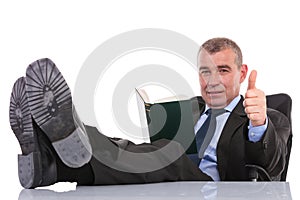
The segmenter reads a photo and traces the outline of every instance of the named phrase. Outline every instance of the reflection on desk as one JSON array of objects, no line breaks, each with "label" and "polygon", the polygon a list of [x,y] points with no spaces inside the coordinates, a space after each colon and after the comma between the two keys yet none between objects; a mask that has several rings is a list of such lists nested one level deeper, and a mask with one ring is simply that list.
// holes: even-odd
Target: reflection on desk
[{"label": "reflection on desk", "polygon": [[103,186],[78,186],[75,191],[61,192],[56,192],[44,189],[23,189],[20,193],[19,200],[52,200],[56,199],[67,200],[89,200],[97,198],[98,199],[124,199],[128,200],[137,199],[150,200],[157,199],[170,199],[174,200],[179,199],[183,199],[187,200],[192,199],[239,199],[260,199],[264,200],[269,199],[275,200],[276,199],[292,199],[288,182],[167,182],[163,183],[148,184],[134,185],[125,185]]}]

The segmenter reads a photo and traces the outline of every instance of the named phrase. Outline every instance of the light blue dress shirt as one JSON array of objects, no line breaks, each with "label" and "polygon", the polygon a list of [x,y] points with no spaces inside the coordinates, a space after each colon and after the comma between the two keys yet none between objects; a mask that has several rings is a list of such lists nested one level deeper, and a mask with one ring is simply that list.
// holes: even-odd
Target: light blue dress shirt
[{"label": "light blue dress shirt", "polygon": [[[226,112],[224,114],[220,115],[216,118],[216,129],[213,137],[210,143],[205,151],[204,155],[200,163],[199,168],[205,173],[211,177],[214,181],[218,181],[220,180],[219,173],[217,169],[217,161],[216,148],[224,126],[230,114],[236,106],[242,97],[240,95],[235,98],[232,101],[227,107],[225,107]],[[248,133],[248,137],[250,141],[255,142],[259,141],[262,137],[267,127],[268,121],[267,119],[265,125],[255,127],[251,126],[251,121],[248,128],[249,129]],[[201,115],[194,128],[195,134],[199,130],[207,118],[207,114],[204,113],[210,108],[206,104],[205,110],[202,115]]]}]

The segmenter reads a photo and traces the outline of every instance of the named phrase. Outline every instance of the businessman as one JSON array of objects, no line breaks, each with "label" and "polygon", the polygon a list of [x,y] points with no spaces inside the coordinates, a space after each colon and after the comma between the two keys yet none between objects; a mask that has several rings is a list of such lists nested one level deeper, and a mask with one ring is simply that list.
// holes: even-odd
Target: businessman
[{"label": "businessman", "polygon": [[190,155],[185,155],[183,148],[176,142],[163,139],[149,144],[145,143],[137,145],[127,140],[107,137],[95,128],[84,124],[76,113],[68,85],[54,63],[49,59],[40,59],[29,65],[26,71],[26,76],[18,79],[13,87],[10,106],[10,122],[12,129],[20,144],[22,152],[18,157],[19,177],[21,185],[26,188],[32,188],[49,185],[62,181],[74,181],[81,185],[95,185],[149,183],[167,181],[243,181],[248,180],[248,169],[244,166],[248,163],[256,164],[265,168],[273,180],[279,180],[286,163],[285,157],[287,152],[286,143],[290,129],[288,120],[282,113],[266,108],[266,98],[264,92],[256,88],[256,71],[251,72],[248,81],[248,89],[244,96],[240,94],[240,86],[245,81],[248,70],[247,65],[243,64],[241,50],[235,42],[226,38],[213,38],[201,45],[198,56],[199,76],[202,96],[192,99],[197,101],[197,107],[194,112],[195,133],[197,142],[207,124],[209,128],[205,130],[210,136],[205,136],[203,143],[198,150],[197,159],[191,159]]}]

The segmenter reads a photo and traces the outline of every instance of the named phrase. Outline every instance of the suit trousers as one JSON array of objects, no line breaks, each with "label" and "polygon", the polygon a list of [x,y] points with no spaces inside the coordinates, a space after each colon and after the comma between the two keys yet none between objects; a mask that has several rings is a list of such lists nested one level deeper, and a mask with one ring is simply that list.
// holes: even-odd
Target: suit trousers
[{"label": "suit trousers", "polygon": [[212,181],[212,179],[201,171],[186,155],[184,150],[179,143],[164,139],[156,141],[151,144],[146,143],[140,144],[135,144],[127,140],[107,137],[99,132],[96,127],[85,126],[87,132],[92,146],[93,154],[91,161],[88,163],[91,167],[94,178],[93,185],[133,184],[150,183],[172,181]]}]

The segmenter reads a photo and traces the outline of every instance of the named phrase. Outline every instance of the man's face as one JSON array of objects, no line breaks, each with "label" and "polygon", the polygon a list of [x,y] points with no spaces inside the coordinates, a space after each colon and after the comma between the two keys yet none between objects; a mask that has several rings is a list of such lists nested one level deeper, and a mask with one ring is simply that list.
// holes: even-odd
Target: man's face
[{"label": "man's face", "polygon": [[219,52],[212,54],[210,54],[204,50],[201,50],[199,56],[199,78],[202,96],[205,101],[209,107],[214,108],[223,108],[227,106],[235,97],[239,95],[240,85],[244,80],[247,74],[247,65],[242,65],[239,69],[235,62],[236,54],[230,49],[226,49]]}]

